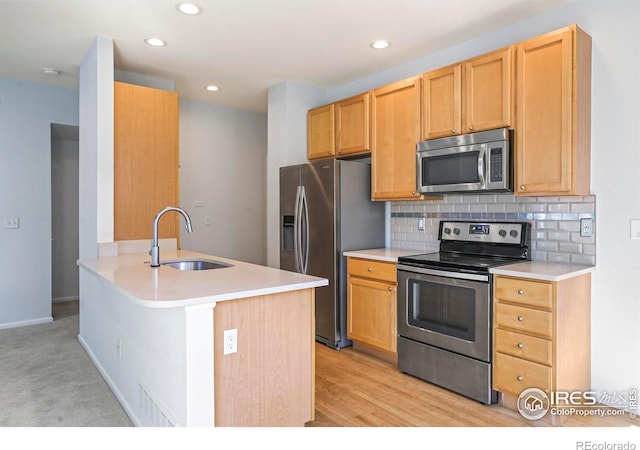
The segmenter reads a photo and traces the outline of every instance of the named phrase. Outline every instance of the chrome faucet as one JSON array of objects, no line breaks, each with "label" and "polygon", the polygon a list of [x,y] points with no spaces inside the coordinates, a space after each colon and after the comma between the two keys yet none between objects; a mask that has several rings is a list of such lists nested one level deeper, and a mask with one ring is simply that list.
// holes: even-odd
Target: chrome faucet
[{"label": "chrome faucet", "polygon": [[157,213],[154,219],[153,224],[153,234],[151,248],[150,252],[151,258],[151,267],[160,267],[160,261],[158,239],[158,223],[162,215],[167,212],[171,211],[175,211],[181,213],[184,218],[186,223],[185,226],[187,232],[191,234],[192,230],[191,221],[189,216],[186,211],[181,208],[172,206],[168,206],[163,209]]}]

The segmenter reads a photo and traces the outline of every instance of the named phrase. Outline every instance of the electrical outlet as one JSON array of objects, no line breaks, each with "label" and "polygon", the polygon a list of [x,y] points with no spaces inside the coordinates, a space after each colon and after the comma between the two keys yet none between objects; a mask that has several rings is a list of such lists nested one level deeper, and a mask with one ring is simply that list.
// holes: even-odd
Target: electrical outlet
[{"label": "electrical outlet", "polygon": [[425,229],[425,218],[419,218],[418,221],[418,230],[420,231],[424,231]]},{"label": "electrical outlet", "polygon": [[580,219],[580,236],[585,237],[591,237],[592,235],[592,219],[588,218],[582,218],[584,219]]},{"label": "electrical outlet", "polygon": [[204,216],[204,221],[205,225],[211,225],[211,216],[207,215]]},{"label": "electrical outlet", "polygon": [[237,351],[237,329],[231,329],[227,330],[224,330],[224,334],[223,353],[224,355],[238,352]]}]

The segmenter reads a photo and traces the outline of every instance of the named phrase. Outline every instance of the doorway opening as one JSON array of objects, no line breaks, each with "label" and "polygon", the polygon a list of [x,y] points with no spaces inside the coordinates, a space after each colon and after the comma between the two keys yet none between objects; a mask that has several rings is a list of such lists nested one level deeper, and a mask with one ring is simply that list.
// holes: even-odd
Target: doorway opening
[{"label": "doorway opening", "polygon": [[79,297],[79,273],[77,262],[79,254],[79,126],[57,124],[51,124],[51,186],[52,286],[52,302],[76,301]]}]

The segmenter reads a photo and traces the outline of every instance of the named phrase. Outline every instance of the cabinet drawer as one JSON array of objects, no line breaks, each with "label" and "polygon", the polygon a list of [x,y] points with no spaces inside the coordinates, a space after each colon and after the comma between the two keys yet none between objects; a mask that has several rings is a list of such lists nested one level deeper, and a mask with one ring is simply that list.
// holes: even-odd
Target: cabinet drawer
[{"label": "cabinet drawer", "polygon": [[496,353],[494,363],[494,389],[498,391],[518,395],[525,389],[533,387],[541,389],[548,393],[552,388],[552,369],[546,366],[500,353]]},{"label": "cabinet drawer", "polygon": [[354,258],[348,258],[348,274],[350,275],[386,281],[396,283],[397,276],[396,273],[396,264],[392,263]]},{"label": "cabinet drawer", "polygon": [[496,303],[496,325],[501,328],[504,327],[536,334],[546,337],[551,337],[552,333],[552,313],[538,310],[499,303]]},{"label": "cabinet drawer", "polygon": [[503,353],[550,366],[552,365],[552,344],[550,340],[530,336],[500,329],[496,329],[495,348],[497,352]]},{"label": "cabinet drawer", "polygon": [[496,299],[551,309],[553,295],[551,283],[541,282],[535,281],[501,277],[496,277],[495,292]]}]

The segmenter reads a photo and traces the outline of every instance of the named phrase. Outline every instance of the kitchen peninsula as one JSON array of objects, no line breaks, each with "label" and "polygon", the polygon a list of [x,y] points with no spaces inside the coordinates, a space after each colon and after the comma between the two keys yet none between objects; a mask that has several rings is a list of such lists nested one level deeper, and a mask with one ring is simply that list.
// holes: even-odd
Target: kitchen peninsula
[{"label": "kitchen peninsula", "polygon": [[314,418],[314,341],[315,287],[328,285],[325,279],[187,251],[162,251],[162,262],[181,260],[213,260],[225,267],[207,270],[181,270],[165,265],[152,269],[149,254],[139,253],[80,260],[80,325],[79,340],[135,425],[142,426],[301,426]]}]

